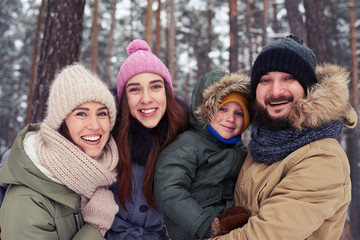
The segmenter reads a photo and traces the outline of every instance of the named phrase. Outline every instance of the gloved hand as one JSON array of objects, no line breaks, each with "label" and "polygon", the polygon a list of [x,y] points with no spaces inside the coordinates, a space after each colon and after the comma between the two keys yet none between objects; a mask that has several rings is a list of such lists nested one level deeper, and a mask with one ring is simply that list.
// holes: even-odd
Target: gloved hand
[{"label": "gloved hand", "polygon": [[225,210],[223,213],[218,215],[214,220],[211,226],[212,236],[216,236],[221,235],[228,233],[233,230],[242,226],[247,223],[249,216],[247,212],[244,207],[236,206],[235,206]]}]

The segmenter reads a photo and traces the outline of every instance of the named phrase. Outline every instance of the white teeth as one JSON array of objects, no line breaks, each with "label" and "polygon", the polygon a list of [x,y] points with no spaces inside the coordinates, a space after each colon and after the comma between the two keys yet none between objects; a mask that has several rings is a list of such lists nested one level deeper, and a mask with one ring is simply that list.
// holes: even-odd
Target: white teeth
[{"label": "white teeth", "polygon": [[285,104],[289,101],[282,101],[280,102],[273,102],[269,103],[272,105],[276,105]]},{"label": "white teeth", "polygon": [[157,109],[153,108],[155,109],[141,110],[142,113],[147,113],[145,114],[150,113],[151,113],[155,111]]},{"label": "white teeth", "polygon": [[95,136],[91,137],[82,137],[84,140],[89,141],[96,141],[101,138],[99,137],[101,136]]}]

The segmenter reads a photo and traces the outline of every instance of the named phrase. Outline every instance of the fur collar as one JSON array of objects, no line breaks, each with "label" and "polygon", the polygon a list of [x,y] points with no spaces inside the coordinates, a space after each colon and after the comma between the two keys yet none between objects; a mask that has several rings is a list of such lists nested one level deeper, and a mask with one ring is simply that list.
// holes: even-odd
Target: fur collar
[{"label": "fur collar", "polygon": [[202,96],[202,103],[198,107],[195,112],[197,116],[198,121],[202,124],[208,124],[217,112],[219,104],[221,103],[221,99],[225,96],[231,92],[238,92],[245,95],[249,96],[250,83],[250,79],[247,75],[243,74],[231,73],[233,74],[224,74],[218,82],[215,82],[207,86],[207,88],[203,91]]},{"label": "fur collar", "polygon": [[289,118],[294,127],[299,129],[308,128],[316,128],[325,123],[336,120],[345,119],[345,124],[349,127],[353,127],[356,125],[357,119],[356,113],[350,104],[349,95],[349,72],[343,67],[330,64],[325,64],[316,68],[316,72],[318,80],[318,83],[314,85],[308,90],[306,98],[301,99],[295,104],[290,113]]}]

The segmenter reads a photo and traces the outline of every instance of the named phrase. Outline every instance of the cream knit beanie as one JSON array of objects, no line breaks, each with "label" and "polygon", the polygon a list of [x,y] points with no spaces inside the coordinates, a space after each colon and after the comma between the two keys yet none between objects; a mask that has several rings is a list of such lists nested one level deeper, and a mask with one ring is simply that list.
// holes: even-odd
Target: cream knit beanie
[{"label": "cream knit beanie", "polygon": [[57,131],[68,114],[71,113],[74,108],[86,102],[93,101],[103,103],[108,109],[109,111],[111,130],[115,124],[116,114],[116,108],[114,96],[111,93],[108,88],[96,75],[92,73],[79,63],[75,63],[64,68],[57,74],[54,81],[51,86],[47,104],[47,114],[44,120],[45,123],[53,129]]}]

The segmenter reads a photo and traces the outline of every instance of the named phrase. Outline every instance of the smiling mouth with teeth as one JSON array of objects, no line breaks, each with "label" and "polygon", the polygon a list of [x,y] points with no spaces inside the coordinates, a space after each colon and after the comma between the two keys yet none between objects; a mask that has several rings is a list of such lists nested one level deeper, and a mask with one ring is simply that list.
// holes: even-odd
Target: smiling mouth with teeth
[{"label": "smiling mouth with teeth", "polygon": [[157,109],[153,108],[155,109],[141,110],[142,113],[147,113],[145,114],[150,113],[151,113],[155,111]]},{"label": "smiling mouth with teeth", "polygon": [[81,138],[87,141],[92,141],[93,142],[98,140],[102,137],[100,136],[94,136],[90,137],[83,137]]},{"label": "smiling mouth with teeth", "polygon": [[272,106],[280,105],[289,103],[289,101],[281,101],[279,102],[270,102],[269,104]]}]

